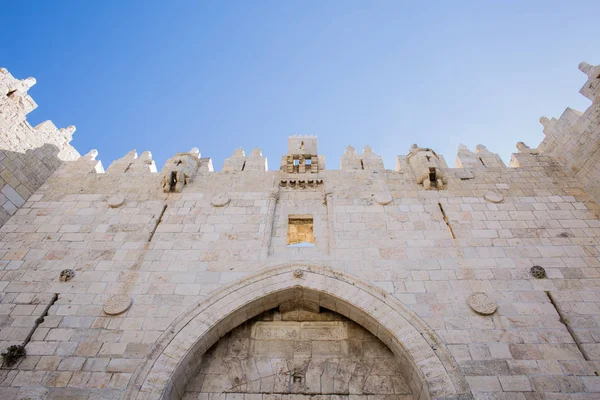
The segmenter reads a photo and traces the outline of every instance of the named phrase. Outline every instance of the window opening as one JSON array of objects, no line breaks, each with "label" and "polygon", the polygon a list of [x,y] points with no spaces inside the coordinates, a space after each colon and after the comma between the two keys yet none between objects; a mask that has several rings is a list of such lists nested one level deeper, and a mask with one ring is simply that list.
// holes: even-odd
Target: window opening
[{"label": "window opening", "polygon": [[241,170],[244,171],[246,163],[246,161],[244,161],[242,166]]},{"label": "window opening", "polygon": [[481,157],[479,157],[479,159],[481,163],[485,168],[486,166],[486,165]]},{"label": "window opening", "polygon": [[315,241],[313,223],[313,217],[310,215],[290,215],[288,218],[288,222],[287,243],[288,247],[315,247]]}]

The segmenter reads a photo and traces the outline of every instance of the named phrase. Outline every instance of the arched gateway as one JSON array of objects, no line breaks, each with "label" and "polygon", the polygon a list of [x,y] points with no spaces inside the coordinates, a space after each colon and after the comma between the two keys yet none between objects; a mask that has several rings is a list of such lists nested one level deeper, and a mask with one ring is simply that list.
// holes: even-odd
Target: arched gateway
[{"label": "arched gateway", "polygon": [[178,319],[162,336],[149,356],[138,368],[129,385],[125,399],[129,400],[172,399],[181,399],[188,384],[197,375],[204,353],[222,337],[239,325],[264,312],[291,301],[309,302],[342,315],[365,328],[390,348],[396,357],[402,373],[410,387],[414,399],[441,399],[470,398],[468,387],[460,374],[456,363],[444,345],[436,335],[422,320],[389,294],[367,283],[347,274],[324,267],[304,264],[289,264],[264,270],[221,289]]}]

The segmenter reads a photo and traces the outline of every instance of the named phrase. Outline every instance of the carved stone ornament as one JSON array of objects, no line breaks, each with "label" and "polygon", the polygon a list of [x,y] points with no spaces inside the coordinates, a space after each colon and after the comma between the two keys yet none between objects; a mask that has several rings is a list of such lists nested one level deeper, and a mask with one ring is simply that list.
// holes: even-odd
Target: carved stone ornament
[{"label": "carved stone ornament", "polygon": [[393,200],[393,198],[390,193],[384,192],[379,192],[374,195],[374,201],[381,205],[386,205],[390,204]]},{"label": "carved stone ornament", "polygon": [[483,315],[490,315],[494,313],[497,309],[497,305],[494,300],[490,298],[487,294],[480,292],[474,293],[469,297],[468,302],[469,306],[476,312]]},{"label": "carved stone ornament", "polygon": [[295,180],[297,179],[284,179],[280,181],[279,186],[284,187],[304,189],[305,188],[312,188],[317,187],[323,185],[323,180],[321,179]]},{"label": "carved stone ornament", "polygon": [[125,203],[125,198],[121,195],[115,195],[110,197],[107,201],[108,206],[111,208],[117,208],[121,206]]},{"label": "carved stone ornament", "polygon": [[71,269],[65,269],[61,271],[59,278],[61,282],[65,282],[71,280],[75,275],[75,271]]},{"label": "carved stone ornament", "polygon": [[543,279],[547,277],[547,275],[545,270],[543,267],[539,266],[536,265],[531,268],[530,271],[533,277],[537,278],[538,279]]},{"label": "carved stone ornament", "polygon": [[304,272],[302,270],[298,269],[296,270],[294,270],[293,274],[294,278],[301,278],[304,274]]},{"label": "carved stone ornament", "polygon": [[215,207],[222,207],[226,205],[230,202],[230,197],[226,194],[218,194],[211,199],[211,204]]},{"label": "carved stone ornament", "polygon": [[130,297],[131,296],[119,294],[118,295],[114,295],[109,298],[106,302],[103,309],[105,313],[111,315],[115,315],[120,314],[128,310],[132,304],[132,301]]},{"label": "carved stone ornament", "polygon": [[496,192],[492,191],[488,191],[483,196],[486,201],[493,203],[501,203],[504,199],[502,195]]}]

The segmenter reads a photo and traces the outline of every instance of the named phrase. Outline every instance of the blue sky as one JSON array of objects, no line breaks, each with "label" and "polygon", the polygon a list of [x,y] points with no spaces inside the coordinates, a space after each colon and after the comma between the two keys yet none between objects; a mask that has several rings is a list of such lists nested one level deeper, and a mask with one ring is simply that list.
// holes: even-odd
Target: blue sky
[{"label": "blue sky", "polygon": [[558,117],[568,105],[583,111],[590,102],[577,93],[587,78],[577,68],[579,61],[600,64],[600,39],[595,16],[600,15],[600,1],[434,1],[424,2],[386,1],[65,1],[4,1],[1,6],[4,36],[0,44],[0,64],[18,78],[35,77],[39,83],[29,91],[40,107],[28,117],[32,125],[51,118],[60,128],[74,123],[78,127],[72,144],[83,154],[95,147],[105,167],[132,149],[152,151],[159,170],[173,154],[198,146],[203,157],[211,157],[217,171],[238,146],[248,153],[257,145],[269,159],[270,169],[277,169],[290,134],[318,135],[320,153],[326,156],[328,169],[339,169],[339,158],[349,143],[360,150],[367,143],[383,157],[387,168],[394,168],[396,155],[406,154],[412,143],[436,149],[453,166],[459,142],[473,148],[480,142],[507,160],[519,140],[535,148],[543,136],[539,116]]}]

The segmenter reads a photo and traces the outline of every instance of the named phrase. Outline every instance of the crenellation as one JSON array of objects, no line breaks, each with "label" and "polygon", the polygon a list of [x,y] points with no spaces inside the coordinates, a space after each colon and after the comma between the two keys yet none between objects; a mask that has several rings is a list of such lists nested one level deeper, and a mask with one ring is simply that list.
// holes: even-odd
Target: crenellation
[{"label": "crenellation", "polygon": [[348,146],[340,162],[340,170],[360,170],[379,171],[383,171],[384,167],[382,158],[374,153],[370,146],[365,146],[361,155],[358,155],[353,146]]},{"label": "crenellation", "polygon": [[258,148],[254,148],[251,153],[247,158],[244,151],[241,147],[235,150],[233,155],[225,160],[222,171],[225,172],[237,172],[242,171],[263,172],[268,170],[267,158],[262,155],[262,151]]},{"label": "crenellation", "polygon": [[505,168],[506,166],[498,154],[490,152],[484,145],[478,144],[474,153],[469,150],[465,145],[461,144],[458,148],[457,156],[455,166],[457,168]]},{"label": "crenellation", "polygon": [[599,98],[600,90],[600,66],[591,65],[585,62],[579,63],[579,68],[582,72],[586,74],[588,78],[587,82],[584,84],[580,91],[581,94],[593,102],[594,102]]},{"label": "crenellation", "polygon": [[98,153],[97,149],[92,149],[87,153],[76,160],[72,161],[65,162],[64,166],[60,169],[58,173],[69,176],[76,175],[99,174],[106,173],[100,160],[96,160]]},{"label": "crenellation", "polygon": [[235,172],[242,171],[245,166],[246,158],[244,150],[240,147],[240,148],[236,149],[231,157],[225,159],[222,170],[224,172]]},{"label": "crenellation", "polygon": [[[519,142],[508,167],[482,144],[473,151],[459,145],[455,169],[433,150],[413,145],[407,156],[398,156],[396,170],[385,170],[382,159],[367,145],[360,154],[348,145],[337,170],[326,170],[315,136],[292,136],[279,169],[268,171],[266,158],[257,147],[248,156],[240,147],[224,162],[222,171],[214,172],[211,158],[202,158],[198,148],[173,155],[158,174],[151,153],[131,151],[104,170],[95,149],[80,157],[67,145],[75,128],[58,129],[49,121],[35,129],[0,118],[9,135],[0,139],[14,147],[0,152],[0,211],[6,214],[0,227],[0,352],[12,345],[23,345],[27,354],[10,367],[3,363],[0,398],[57,398],[275,400],[370,400],[555,398],[578,400],[599,397],[600,327],[600,206],[597,188],[598,103],[582,113],[569,109],[558,119],[543,119],[545,139],[536,149]],[[14,103],[0,103],[0,111],[17,109]],[[26,134],[34,132],[38,141],[29,143]]]},{"label": "crenellation", "polygon": [[114,161],[110,164],[106,171],[107,174],[118,174],[125,173],[129,175],[136,175],[150,173],[156,173],[157,171],[155,163],[152,159],[152,155],[150,151],[144,151],[139,158],[136,149],[130,151],[122,158]]}]

